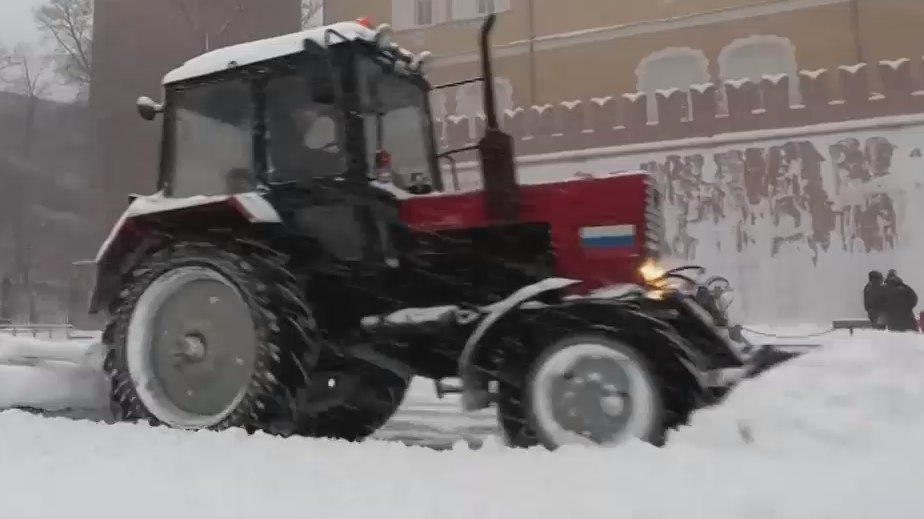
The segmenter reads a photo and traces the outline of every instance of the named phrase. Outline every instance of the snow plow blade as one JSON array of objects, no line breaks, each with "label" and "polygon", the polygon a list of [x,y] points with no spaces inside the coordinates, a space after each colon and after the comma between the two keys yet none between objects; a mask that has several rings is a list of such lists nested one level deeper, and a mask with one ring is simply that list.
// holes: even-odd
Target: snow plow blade
[{"label": "snow plow blade", "polygon": [[750,369],[745,378],[753,378],[790,360],[821,346],[817,344],[782,344],[776,345],[770,344],[766,344],[759,347],[751,360]]}]

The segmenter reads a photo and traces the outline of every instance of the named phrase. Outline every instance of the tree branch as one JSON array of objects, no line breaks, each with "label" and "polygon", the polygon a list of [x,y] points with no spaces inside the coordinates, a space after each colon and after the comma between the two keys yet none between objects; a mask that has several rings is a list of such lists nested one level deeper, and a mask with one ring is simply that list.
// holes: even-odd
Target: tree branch
[{"label": "tree branch", "polygon": [[9,52],[9,50],[3,47],[0,47],[0,72],[12,67],[15,66],[12,53]]},{"label": "tree branch", "polygon": [[196,12],[196,16],[193,15],[187,4],[184,0],[168,0],[175,7],[194,35],[196,35],[200,32],[201,26],[199,19],[201,12],[198,8],[198,3],[196,3],[194,8]]},{"label": "tree branch", "polygon": [[301,27],[304,28],[320,25],[322,21],[315,18],[321,11],[324,5],[324,0],[301,0]]},{"label": "tree branch", "polygon": [[15,92],[27,96],[31,102],[43,97],[51,85],[47,78],[48,65],[38,60],[30,47],[26,46],[19,46],[10,56],[10,63],[6,70],[16,70],[17,72],[14,76],[0,79],[4,83],[8,85]]},{"label": "tree branch", "polygon": [[34,19],[39,29],[55,43],[55,59],[59,73],[67,82],[83,86],[88,84],[90,79],[92,35],[93,21],[92,0],[47,0],[47,3],[34,10]]},{"label": "tree branch", "polygon": [[245,11],[246,7],[251,3],[249,0],[239,0],[236,4],[234,9],[232,13],[223,25],[219,29],[215,35],[215,38],[218,38],[224,35],[231,25],[236,18]]}]

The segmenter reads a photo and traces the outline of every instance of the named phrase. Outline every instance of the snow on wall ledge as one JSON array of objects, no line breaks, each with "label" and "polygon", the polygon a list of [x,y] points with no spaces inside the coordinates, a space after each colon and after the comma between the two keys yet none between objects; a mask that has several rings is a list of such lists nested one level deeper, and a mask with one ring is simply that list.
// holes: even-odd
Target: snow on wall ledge
[{"label": "snow on wall ledge", "polygon": [[[918,57],[840,66],[835,70],[804,70],[792,75],[782,74],[766,75],[761,78],[730,80],[718,84],[708,83],[692,85],[687,89],[656,90],[657,119],[649,120],[648,94],[641,92],[620,93],[602,92],[598,97],[504,110],[502,125],[514,137],[518,154],[525,155],[663,141],[761,129],[795,127],[899,114],[924,113],[924,58]],[[483,116],[454,115],[450,113],[435,122],[442,149],[457,149],[471,145],[482,134],[485,125]]]}]

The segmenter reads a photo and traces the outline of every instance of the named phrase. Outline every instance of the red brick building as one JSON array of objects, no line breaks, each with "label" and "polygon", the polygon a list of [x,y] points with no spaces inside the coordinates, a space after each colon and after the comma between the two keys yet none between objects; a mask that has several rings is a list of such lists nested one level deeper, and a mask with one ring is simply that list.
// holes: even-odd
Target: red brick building
[{"label": "red brick building", "polygon": [[160,98],[160,79],[168,71],[187,59],[211,49],[251,40],[297,31],[300,25],[301,1],[295,0],[95,0],[92,83],[90,93],[90,108],[97,127],[97,189],[101,202],[97,207],[101,235],[125,207],[127,194],[131,192],[150,193],[155,187],[159,125],[142,121],[135,112],[135,100],[141,95]]}]

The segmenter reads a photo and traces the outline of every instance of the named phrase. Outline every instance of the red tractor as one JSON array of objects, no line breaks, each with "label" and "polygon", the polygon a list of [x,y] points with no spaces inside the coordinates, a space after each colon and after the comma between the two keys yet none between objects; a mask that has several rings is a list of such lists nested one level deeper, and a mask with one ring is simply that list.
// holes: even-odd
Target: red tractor
[{"label": "red tractor", "polygon": [[486,130],[476,147],[484,177],[481,192],[447,193],[439,163],[447,154],[438,153],[427,99],[432,88],[421,72],[426,59],[391,43],[388,27],[348,22],[216,50],[190,60],[164,78],[164,100],[138,99],[139,115],[164,122],[158,194],[134,197],[96,256],[97,278],[90,313],[107,312],[111,317],[104,333],[112,409],[119,420],[142,420],[184,429],[241,427],[268,432],[361,440],[392,417],[413,377],[458,378],[467,411],[496,405],[503,431],[512,445],[614,444],[633,437],[658,443],[666,429],[682,422],[694,408],[717,400],[732,382],[718,373],[754,371],[753,364],[721,330],[722,310],[697,278],[674,285],[656,265],[661,237],[658,193],[646,172],[538,185],[518,185],[511,137],[500,129],[495,108],[489,41],[494,15],[487,17],[480,38],[484,88]]}]

